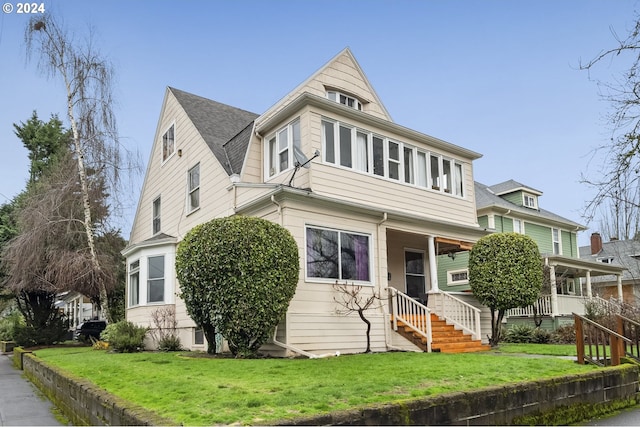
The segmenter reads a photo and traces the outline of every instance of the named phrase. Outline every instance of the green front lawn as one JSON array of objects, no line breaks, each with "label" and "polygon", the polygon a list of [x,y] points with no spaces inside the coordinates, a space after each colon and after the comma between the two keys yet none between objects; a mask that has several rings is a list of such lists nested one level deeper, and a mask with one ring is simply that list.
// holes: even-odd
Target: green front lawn
[{"label": "green front lawn", "polygon": [[494,385],[539,379],[592,370],[596,368],[553,357],[525,357],[497,352],[463,354],[417,353],[387,353],[352,355],[321,359],[255,359],[249,360],[200,357],[189,357],[190,353],[151,353],[117,354],[85,348],[50,348],[35,351],[38,357],[79,377],[83,377],[109,392],[183,425],[204,425],[238,423],[244,424],[267,423],[278,419],[306,416],[381,402],[397,402],[419,397]]}]

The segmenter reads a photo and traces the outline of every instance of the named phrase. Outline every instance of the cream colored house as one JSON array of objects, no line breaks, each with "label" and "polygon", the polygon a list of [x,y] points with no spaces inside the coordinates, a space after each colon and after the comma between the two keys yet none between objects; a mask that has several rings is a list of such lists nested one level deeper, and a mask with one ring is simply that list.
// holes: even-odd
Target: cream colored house
[{"label": "cream colored house", "polygon": [[128,247],[123,251],[128,265],[127,319],[148,327],[152,312],[167,305],[175,306],[182,345],[193,350],[204,349],[203,335],[187,314],[175,273],[174,261],[177,244],[192,227],[212,219],[236,214],[262,217],[287,227],[299,244],[300,278],[297,291],[273,341],[263,349],[277,355],[363,352],[365,345],[365,326],[357,316],[337,315],[332,284],[338,281],[362,286],[365,293],[377,292],[384,299],[366,314],[372,322],[372,351],[386,351],[390,349],[422,350],[445,349],[432,334],[431,322],[438,319],[478,340],[487,334],[488,320],[471,296],[451,296],[438,288],[437,255],[468,249],[487,232],[478,225],[474,193],[473,162],[480,154],[394,123],[349,49],[345,49],[263,114],[254,114],[172,88],[167,88]]}]

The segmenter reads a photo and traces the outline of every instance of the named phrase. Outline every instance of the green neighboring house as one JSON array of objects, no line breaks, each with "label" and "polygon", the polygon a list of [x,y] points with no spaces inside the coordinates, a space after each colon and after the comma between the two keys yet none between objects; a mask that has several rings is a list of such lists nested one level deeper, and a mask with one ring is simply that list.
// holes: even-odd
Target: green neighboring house
[{"label": "green neighboring house", "polygon": [[[549,267],[550,279],[538,302],[539,312],[546,317],[550,327],[555,327],[565,319],[571,318],[572,313],[584,314],[584,298],[592,298],[591,278],[596,276],[613,275],[618,278],[622,277],[623,267],[581,259],[579,255],[577,233],[586,230],[585,226],[541,208],[539,203],[543,192],[513,180],[509,180],[498,184],[490,186],[475,182],[475,194],[478,222],[481,227],[492,232],[512,232],[521,233],[532,237],[537,244],[545,264]],[[441,291],[463,295],[471,293],[468,278],[468,252],[451,252],[438,258],[438,281]],[[520,318],[533,318],[533,307],[509,310],[508,320],[513,322]]]}]

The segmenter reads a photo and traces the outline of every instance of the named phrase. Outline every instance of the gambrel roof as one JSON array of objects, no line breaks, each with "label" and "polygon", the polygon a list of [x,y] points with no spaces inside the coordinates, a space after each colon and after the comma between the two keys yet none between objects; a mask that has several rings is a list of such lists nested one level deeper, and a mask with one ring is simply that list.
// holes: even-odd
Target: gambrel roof
[{"label": "gambrel roof", "polygon": [[253,122],[259,115],[170,87],[168,88],[181,106],[199,133],[227,173],[229,175],[240,172],[247,147],[249,143]]}]

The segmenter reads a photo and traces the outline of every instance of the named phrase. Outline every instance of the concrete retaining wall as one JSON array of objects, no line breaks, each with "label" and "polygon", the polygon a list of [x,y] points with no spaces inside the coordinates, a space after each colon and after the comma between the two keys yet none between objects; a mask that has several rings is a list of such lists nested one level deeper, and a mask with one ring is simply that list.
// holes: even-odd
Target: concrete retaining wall
[{"label": "concrete retaining wall", "polygon": [[365,409],[344,411],[321,416],[281,421],[278,425],[513,425],[522,422],[530,425],[532,416],[547,414],[559,409],[586,405],[610,405],[616,402],[627,401],[636,402],[638,387],[638,367],[634,365],[623,365],[594,372],[526,383],[486,388],[467,392],[453,393],[410,401],[403,404],[384,405]]},{"label": "concrete retaining wall", "polygon": [[137,407],[110,394],[100,390],[85,380],[71,378],[63,374],[55,368],[44,364],[32,354],[24,353],[22,359],[22,363],[25,374],[62,412],[75,425],[177,425],[173,421],[164,419],[141,407]]},{"label": "concrete retaining wall", "polygon": [[[618,402],[636,402],[639,383],[639,370],[637,365],[622,365],[592,372],[539,381],[492,387],[466,392],[453,393],[414,400],[399,404],[382,405],[365,409],[342,411],[320,416],[287,420],[272,424],[287,425],[508,425],[517,424],[519,419],[548,413],[561,408],[569,408],[584,405],[609,405]],[[162,418],[142,408],[134,406],[96,388],[85,380],[66,377],[56,369],[45,364],[32,354],[23,353],[23,369],[28,378],[42,390],[75,425],[176,425],[173,421]],[[523,421],[531,424],[531,417]]]}]

